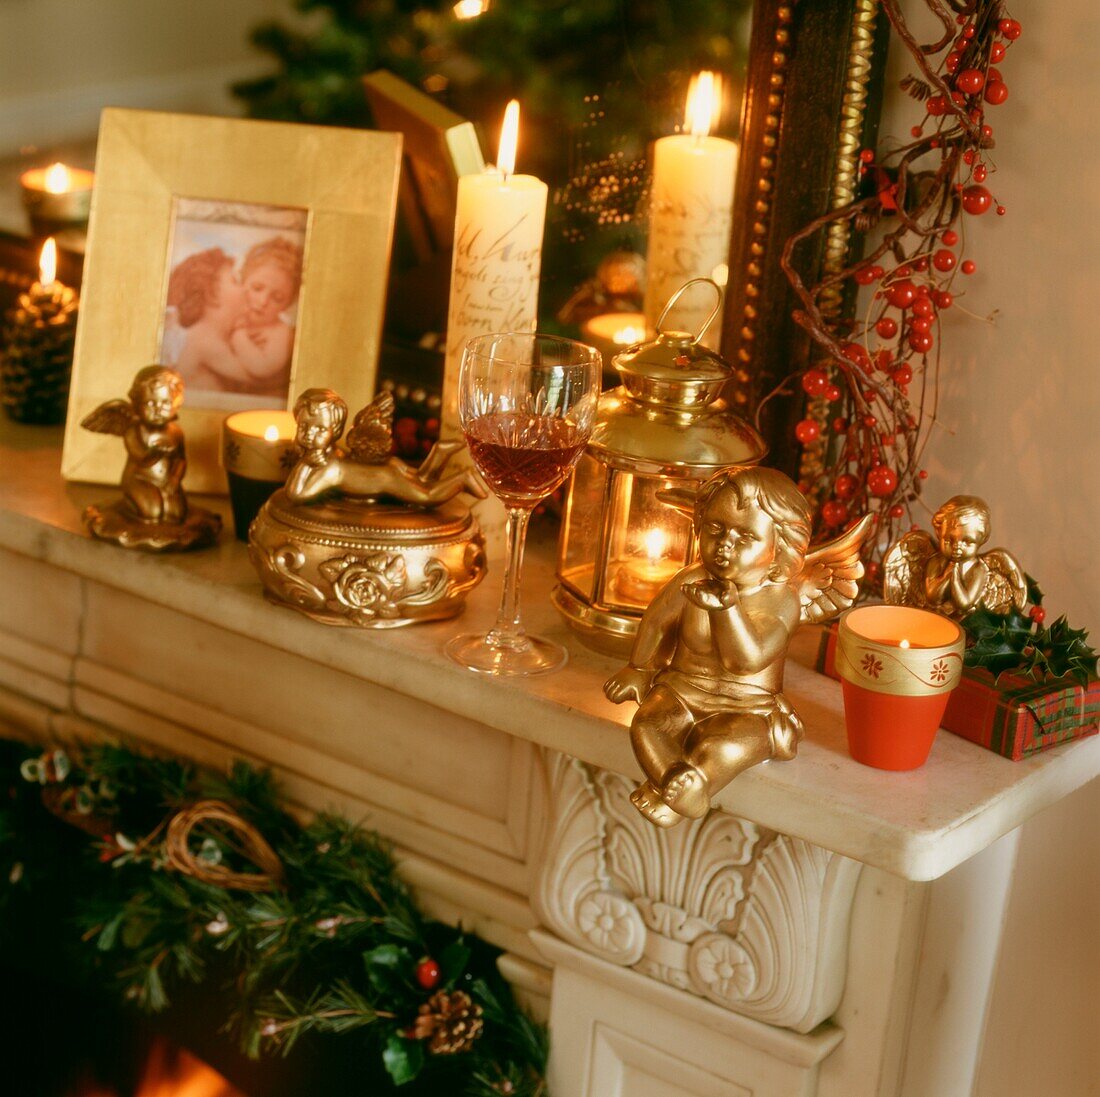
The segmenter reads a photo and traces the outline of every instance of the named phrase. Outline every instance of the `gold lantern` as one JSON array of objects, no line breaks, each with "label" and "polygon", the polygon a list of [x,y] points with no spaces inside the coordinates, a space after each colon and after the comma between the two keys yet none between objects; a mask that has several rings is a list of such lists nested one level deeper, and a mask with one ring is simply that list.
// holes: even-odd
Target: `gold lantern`
[{"label": "gold lantern", "polygon": [[[655,340],[631,347],[612,360],[622,384],[601,396],[595,428],[571,480],[562,523],[554,604],[586,643],[602,652],[628,652],[643,611],[665,583],[694,558],[696,545],[691,520],[657,499],[657,493],[665,488],[698,486],[724,466],[759,463],[767,449],[759,433],[727,407],[719,395],[733,373],[731,365],[698,342],[720,308],[721,292],[710,279],[695,279],[682,286],[662,311]],[[662,330],[662,322],[680,294],[699,281],[714,287],[720,301],[698,334]]]}]

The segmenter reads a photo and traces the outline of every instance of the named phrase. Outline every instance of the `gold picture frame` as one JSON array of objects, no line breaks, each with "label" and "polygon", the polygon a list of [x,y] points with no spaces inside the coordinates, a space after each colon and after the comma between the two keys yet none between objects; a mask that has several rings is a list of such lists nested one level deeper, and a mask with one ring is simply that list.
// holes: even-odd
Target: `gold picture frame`
[{"label": "gold picture frame", "polygon": [[[280,235],[297,260],[291,324],[282,311],[268,328],[235,327],[235,340],[253,331],[253,345],[267,346],[275,329],[289,348],[267,390],[250,374],[243,390],[232,390],[222,406],[182,406],[179,419],[188,443],[187,489],[194,492],[225,492],[225,478],[218,461],[221,422],[230,411],[249,406],[250,391],[264,391],[252,406],[290,406],[301,389],[319,385],[339,390],[352,407],[363,406],[374,394],[401,159],[401,134],[111,108],[101,114],[96,172],[62,465],[64,479],[117,484],[124,459],[116,438],[81,430],[81,420],[104,401],[125,395],[136,370],[157,361],[175,365],[167,351],[169,329],[180,324],[181,311],[169,304],[169,285],[183,254],[183,222],[192,239],[220,244],[219,232],[240,251],[252,240]],[[206,249],[237,265],[222,277],[244,281],[245,262],[228,246]],[[240,309],[250,308],[253,298],[242,287]],[[212,393],[223,380],[203,382]]]}]

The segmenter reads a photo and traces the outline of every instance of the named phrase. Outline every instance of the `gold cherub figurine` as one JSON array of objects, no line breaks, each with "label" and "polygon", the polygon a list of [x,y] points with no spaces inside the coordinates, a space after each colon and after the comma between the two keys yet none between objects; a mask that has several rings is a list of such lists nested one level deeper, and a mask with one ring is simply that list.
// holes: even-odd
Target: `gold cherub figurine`
[{"label": "gold cherub figurine", "polygon": [[436,507],[465,491],[482,500],[488,494],[472,469],[442,475],[448,462],[465,444],[460,441],[437,442],[416,470],[391,454],[394,396],[383,391],[357,415],[347,438],[348,452],[336,446],[347,420],[348,408],[344,400],[332,390],[315,388],[302,392],[294,407],[301,458],[285,483],[285,496],[293,503],[309,503],[335,494],[354,497],[394,499],[424,507]]},{"label": "gold cherub figurine", "polygon": [[1004,616],[1014,609],[1021,612],[1027,604],[1027,585],[1024,573],[1018,562],[1005,549],[980,550],[989,537],[991,517],[988,505],[980,498],[958,494],[943,504],[932,518],[937,540],[924,531],[906,533],[889,551],[884,562],[884,591],[887,602],[929,609],[950,617],[962,618],[980,607]]},{"label": "gold cherub figurine", "polygon": [[175,370],[153,364],[135,374],[127,399],[112,400],[99,406],[80,423],[86,430],[122,436],[127,456],[120,483],[125,497],[120,501],[86,507],[84,521],[92,536],[127,547],[153,551],[178,551],[199,548],[214,543],[221,528],[221,516],[201,508],[190,506],[181,484],[186,470],[185,438],[175,419],[184,397],[183,380]]},{"label": "gold cherub figurine", "polygon": [[701,561],[684,568],[666,584],[642,616],[629,665],[607,681],[604,693],[616,704],[631,698],[640,703],[631,725],[632,748],[647,778],[630,796],[635,806],[654,824],[664,827],[707,814],[713,795],[746,768],[772,758],[792,759],[802,735],[802,724],[781,691],[787,646],[800,623],[826,621],[854,603],[863,571],[858,551],[871,529],[870,515],[839,538],[807,555],[812,519],[809,503],[790,479],[774,469],[734,465],[710,478],[695,495],[679,490],[660,492],[660,499],[693,516]]}]

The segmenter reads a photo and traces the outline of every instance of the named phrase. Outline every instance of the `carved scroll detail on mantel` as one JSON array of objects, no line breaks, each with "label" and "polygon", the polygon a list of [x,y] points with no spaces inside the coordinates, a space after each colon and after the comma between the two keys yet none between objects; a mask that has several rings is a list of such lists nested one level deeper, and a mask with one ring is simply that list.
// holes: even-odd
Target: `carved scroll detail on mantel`
[{"label": "carved scroll detail on mantel", "polygon": [[546,828],[537,862],[533,904],[542,923],[574,946],[757,1019],[806,1033],[835,1011],[843,991],[850,914],[860,863],[721,811],[712,811],[706,818],[663,831],[649,825],[628,802],[631,781],[548,750],[543,755],[549,790]]}]

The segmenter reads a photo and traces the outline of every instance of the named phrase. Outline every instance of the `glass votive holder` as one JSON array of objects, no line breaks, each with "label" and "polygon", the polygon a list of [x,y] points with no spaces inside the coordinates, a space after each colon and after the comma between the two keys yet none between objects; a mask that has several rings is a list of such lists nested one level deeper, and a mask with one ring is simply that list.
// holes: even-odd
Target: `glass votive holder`
[{"label": "glass votive holder", "polygon": [[842,685],[849,751],[854,760],[875,768],[899,771],[917,769],[926,762],[950,695],[961,679],[966,634],[958,623],[937,614],[905,606],[875,605],[853,608],[841,616],[838,630],[836,666]]},{"label": "glass votive holder", "polygon": [[247,542],[249,526],[267,499],[285,483],[298,458],[298,449],[295,441],[296,427],[294,416],[288,411],[252,410],[232,414],[223,422],[222,463],[227,475],[236,539]]},{"label": "glass votive holder", "polygon": [[23,172],[20,179],[24,207],[36,232],[48,233],[69,226],[82,226],[88,223],[95,176],[94,172],[57,163],[49,167],[33,168]]}]

